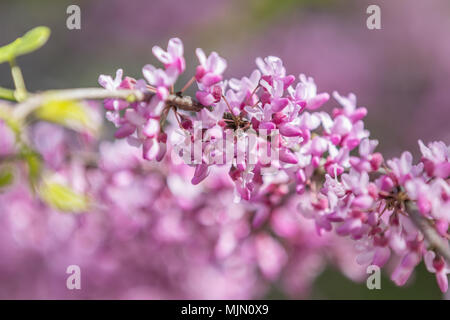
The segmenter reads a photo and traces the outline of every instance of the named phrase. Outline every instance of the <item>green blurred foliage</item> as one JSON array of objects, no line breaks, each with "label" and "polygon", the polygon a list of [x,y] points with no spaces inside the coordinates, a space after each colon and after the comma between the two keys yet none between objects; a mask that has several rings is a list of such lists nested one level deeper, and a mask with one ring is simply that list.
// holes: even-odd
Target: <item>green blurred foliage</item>
[{"label": "green blurred foliage", "polygon": [[275,17],[279,17],[283,15],[288,13],[294,9],[304,9],[325,8],[337,1],[335,0],[250,0],[249,3],[249,11],[251,15],[256,21],[269,22]]},{"label": "green blurred foliage", "polygon": [[23,37],[20,37],[11,43],[4,46],[0,47],[0,63],[14,61],[16,57],[30,53],[38,49],[44,45],[47,41],[50,35],[50,29],[42,26],[34,28],[26,33]]},{"label": "green blurred foliage", "polygon": [[32,190],[35,190],[41,176],[42,169],[43,165],[41,156],[37,153],[27,147],[23,147],[21,151],[21,156],[24,160],[26,164],[28,171],[28,177]]},{"label": "green blurred foliage", "polygon": [[14,179],[14,176],[13,171],[11,167],[3,167],[1,168],[0,169],[0,189],[6,187],[12,183]]},{"label": "green blurred foliage", "polygon": [[89,209],[89,202],[88,197],[82,194],[76,192],[69,187],[68,186],[53,182],[49,182],[47,181],[42,184],[39,189],[40,196],[47,204],[56,209],[65,212],[70,212],[74,213],[85,212]]},{"label": "green blurred foliage", "polygon": [[[34,26],[44,24],[50,26],[54,33],[50,44],[32,56],[21,57],[20,61],[29,90],[37,90],[68,87],[97,86],[98,73],[113,73],[118,66],[123,67],[127,74],[139,76],[142,65],[156,61],[151,56],[151,46],[155,44],[162,45],[171,36],[161,31],[161,35],[140,39],[138,44],[130,45],[129,36],[120,33],[120,24],[127,21],[90,21],[88,13],[93,1],[47,0],[2,0],[0,4],[0,19],[3,27],[0,31],[0,44],[11,42],[19,35]],[[218,51],[230,60],[235,56],[240,54],[242,46],[255,37],[264,37],[264,32],[279,22],[289,23],[312,11],[328,12],[338,9],[344,21],[357,1],[320,0],[252,0],[248,1],[232,0],[227,11],[208,22],[184,31],[180,30],[186,45],[187,59],[195,59],[191,49],[198,47]],[[404,287],[398,287],[383,273],[381,290],[368,290],[365,283],[354,283],[331,266],[324,271],[313,285],[311,298],[316,299],[438,299],[442,298],[433,274],[428,273],[422,263],[417,269],[408,285]],[[80,211],[85,210],[89,203],[87,198],[60,184],[46,184],[41,195],[48,203],[59,210],[67,210],[69,206]],[[83,124],[85,120],[83,113],[67,114],[65,105],[69,102],[51,104],[37,113],[38,117],[55,122],[68,120],[67,124],[74,124],[71,120]],[[65,8],[72,3],[82,5],[82,32],[70,31],[65,28]],[[27,164],[31,183],[36,185],[42,173],[42,161],[38,155],[30,150],[23,150],[22,156]],[[106,23],[111,25],[111,32],[102,37],[93,37],[90,31],[94,26]],[[0,86],[12,87],[8,66],[2,65],[0,69]],[[12,172],[0,170],[0,186],[12,182]],[[272,299],[287,298],[279,289],[274,288],[266,298]],[[393,130],[384,130],[389,138],[394,141],[400,141],[393,134]],[[36,44],[40,44],[45,37],[37,37]],[[10,57],[10,53],[6,52],[3,57]],[[393,117],[391,109],[388,113]],[[363,13],[360,18],[364,21]]]},{"label": "green blurred foliage", "polygon": [[330,267],[326,269],[316,281],[311,297],[313,299],[367,299],[371,300],[384,299],[388,299],[392,300],[399,299],[442,299],[442,294],[438,288],[434,274],[429,273],[426,269],[423,262],[416,269],[410,280],[405,286],[401,287],[396,286],[382,270],[381,285],[381,289],[368,290],[365,282],[361,283],[356,283],[350,280],[334,269]]},{"label": "green blurred foliage", "polygon": [[76,131],[88,131],[94,134],[97,130],[96,121],[92,119],[92,116],[89,112],[88,106],[83,103],[84,102],[68,100],[59,100],[47,99],[35,112],[35,116],[39,119],[61,125]]}]

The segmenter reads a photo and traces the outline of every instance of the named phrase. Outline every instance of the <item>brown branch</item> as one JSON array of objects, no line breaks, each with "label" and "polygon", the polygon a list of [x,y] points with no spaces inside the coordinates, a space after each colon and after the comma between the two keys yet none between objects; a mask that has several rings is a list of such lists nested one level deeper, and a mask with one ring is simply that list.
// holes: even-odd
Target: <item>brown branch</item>
[{"label": "brown branch", "polygon": [[[23,119],[39,107],[48,100],[88,100],[114,98],[132,101],[149,101],[154,95],[152,91],[145,92],[134,90],[119,90],[113,91],[100,88],[80,88],[78,89],[52,90],[31,95],[24,101],[16,105],[13,109],[13,116],[17,119]],[[450,264],[450,249],[446,240],[439,236],[439,235],[429,221],[422,216],[412,202],[408,201],[406,203],[407,212],[412,221],[421,232],[432,248],[444,258]],[[167,105],[182,110],[194,112],[198,112],[205,108],[212,111],[211,107],[205,107],[197,101],[188,96],[182,96],[178,94],[170,94],[166,101]],[[280,200],[280,206],[284,205],[288,195]]]},{"label": "brown branch", "polygon": [[416,207],[411,201],[406,201],[406,209],[410,218],[423,235],[428,242],[431,248],[433,249],[441,256],[450,264],[450,249],[447,241],[440,236],[435,229],[426,218],[422,216]]},{"label": "brown branch", "polygon": [[174,94],[170,94],[167,100],[166,99],[166,103],[179,109],[187,111],[198,112],[205,108],[210,111],[212,111],[212,107],[210,106],[204,106],[194,99],[189,96],[181,96]]},{"label": "brown branch", "polygon": [[[34,94],[23,102],[16,105],[14,109],[13,116],[17,119],[23,119],[47,101],[52,100],[89,100],[114,98],[135,101],[149,101],[154,95],[153,91],[144,92],[136,90],[119,90],[113,91],[100,88],[81,88],[77,89],[52,90]],[[182,96],[174,94],[170,94],[165,102],[169,105],[185,111],[199,112],[204,108],[212,111],[211,107],[204,106],[194,99],[188,96]]]}]

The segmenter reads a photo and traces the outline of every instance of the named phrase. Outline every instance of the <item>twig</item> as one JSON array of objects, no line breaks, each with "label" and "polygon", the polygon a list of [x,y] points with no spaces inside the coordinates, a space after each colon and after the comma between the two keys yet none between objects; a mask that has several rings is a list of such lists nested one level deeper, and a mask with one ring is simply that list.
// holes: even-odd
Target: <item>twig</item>
[{"label": "twig", "polygon": [[[136,90],[119,90],[113,91],[100,88],[80,88],[78,89],[52,90],[34,94],[23,102],[16,105],[13,112],[13,116],[18,119],[23,119],[47,101],[52,100],[87,100],[115,98],[119,99],[141,101],[148,100],[155,95],[153,92],[144,92]],[[166,103],[179,109],[187,111],[198,112],[205,108],[211,111],[211,107],[207,107],[202,105],[197,101],[188,96],[179,96],[171,93],[167,98]]]},{"label": "twig", "polygon": [[447,241],[442,238],[436,231],[433,227],[420,213],[415,206],[411,201],[406,201],[406,209],[411,219],[416,226],[421,232],[432,248],[440,255],[450,264],[450,249]]},{"label": "twig", "polygon": [[180,91],[180,93],[182,93],[189,88],[196,79],[194,75],[184,86]]},{"label": "twig", "polygon": [[14,59],[13,58],[10,62],[11,72],[14,83],[16,90],[14,94],[14,96],[18,101],[22,101],[26,98],[27,94],[27,92],[25,84],[22,73],[20,68],[16,63]]},{"label": "twig", "polygon": [[7,88],[0,87],[0,99],[3,99],[11,101],[17,101],[17,100],[14,94],[14,91],[10,89],[5,89]]}]

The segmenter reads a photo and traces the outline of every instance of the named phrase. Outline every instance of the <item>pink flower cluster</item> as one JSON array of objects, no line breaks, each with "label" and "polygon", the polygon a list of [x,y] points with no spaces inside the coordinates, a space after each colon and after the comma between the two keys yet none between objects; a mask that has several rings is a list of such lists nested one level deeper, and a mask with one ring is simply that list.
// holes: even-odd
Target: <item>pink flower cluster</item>
[{"label": "pink flower cluster", "polygon": [[[440,289],[445,292],[448,288],[446,275],[449,269],[445,261],[414,225],[407,210],[407,205],[413,204],[443,239],[447,239],[450,219],[450,148],[442,142],[434,142],[426,146],[419,140],[422,157],[418,164],[413,165],[412,155],[408,152],[385,162],[382,155],[374,150],[379,142],[370,138],[370,132],[364,128],[363,118],[367,115],[367,108],[358,107],[355,95],[342,96],[334,91],[333,96],[339,105],[330,113],[318,110],[331,97],[326,93],[318,93],[314,80],[302,74],[297,78],[287,73],[280,58],[271,56],[256,60],[257,68],[249,76],[238,79],[222,79],[227,62],[214,52],[207,58],[201,48],[196,51],[200,63],[192,80],[178,92],[173,89],[176,79],[185,69],[182,42],[178,39],[170,39],[167,52],[156,46],[153,51],[166,69],[158,69],[149,65],[142,70],[149,85],[127,78],[122,81],[101,76],[100,82],[108,89],[134,88],[140,90],[149,90],[154,93],[150,101],[139,101],[128,104],[115,100],[105,102],[105,107],[114,113],[108,116],[119,128],[116,133],[117,138],[127,137],[132,145],[143,145],[143,158],[161,160],[168,149],[189,149],[191,140],[201,139],[201,160],[195,164],[194,176],[190,182],[195,185],[207,179],[212,167],[221,172],[225,168],[234,185],[234,201],[244,199],[250,205],[259,208],[255,218],[258,224],[273,218],[271,197],[284,194],[300,200],[297,209],[301,216],[313,221],[318,235],[334,230],[339,236],[346,236],[356,241],[356,246],[361,253],[356,260],[363,265],[373,264],[383,267],[393,255],[399,260],[391,278],[397,285],[404,285],[417,264],[424,258],[428,270],[435,273]],[[239,150],[252,133],[256,132],[259,149],[266,147],[277,152],[280,157],[268,163],[256,152],[256,161],[237,161]],[[193,115],[184,112],[168,101],[168,96],[173,95],[183,98],[184,91],[193,81],[197,81],[198,87],[195,97],[205,108]],[[233,144],[232,157],[217,165],[216,158],[224,158],[224,150],[219,142],[230,137]],[[196,130],[195,122],[201,122],[201,130]],[[266,248],[272,247],[266,240],[261,240]],[[166,146],[166,141],[173,141],[173,146]],[[175,119],[169,123],[165,119]],[[278,253],[280,261],[283,255]]]},{"label": "pink flower cluster", "polygon": [[[443,257],[436,254],[433,247],[413,224],[408,213],[406,202],[413,202],[424,217],[443,239],[449,239],[448,229],[450,218],[450,186],[448,180],[450,173],[444,169],[449,164],[449,147],[442,143],[430,143],[428,147],[419,141],[423,157],[417,165],[413,165],[412,155],[408,152],[404,152],[401,157],[386,161],[387,166],[378,171],[382,162],[381,155],[372,153],[376,143],[367,139],[362,141],[359,147],[359,157],[350,157],[348,163],[350,167],[349,172],[335,175],[326,174],[323,186],[307,193],[299,207],[300,212],[307,217],[315,220],[318,232],[335,230],[337,234],[349,237],[357,241],[357,246],[361,252],[357,259],[358,263],[384,266],[393,253],[399,260],[391,278],[398,285],[404,285],[423,257],[429,271],[435,273],[440,289],[445,293],[448,289],[447,274],[450,270]],[[371,179],[372,174],[378,177]]]},{"label": "pink flower cluster", "polygon": [[[326,264],[326,257],[332,257],[339,269],[354,281],[364,280],[365,270],[354,265],[356,253],[350,241],[332,235],[318,236],[313,223],[296,214],[297,199],[291,198],[284,200],[285,193],[271,194],[265,204],[245,202],[233,204],[233,186],[226,171],[218,170],[200,186],[192,186],[186,177],[192,174],[193,168],[181,164],[176,166],[168,157],[156,166],[143,159],[137,148],[128,145],[127,141],[101,142],[97,162],[87,165],[80,155],[92,149],[93,145],[70,146],[74,134],[59,127],[45,123],[37,123],[32,130],[37,141],[48,141],[35,146],[45,159],[66,159],[61,161],[45,164],[54,169],[59,179],[74,190],[88,194],[93,204],[88,212],[80,214],[62,213],[46,205],[29,190],[24,171],[18,169],[15,183],[0,195],[0,256],[0,298],[97,299],[247,299],[264,297],[273,283],[278,283],[283,291],[294,297],[307,296],[314,280]],[[75,264],[82,269],[82,290],[66,290],[66,267]]]},{"label": "pink flower cluster", "polygon": [[[178,77],[185,71],[185,60],[183,56],[183,45],[180,39],[174,38],[170,40],[166,51],[157,46],[153,47],[153,52],[157,59],[164,65],[164,69],[157,68],[152,65],[145,65],[142,70],[145,80],[137,80],[127,77],[122,81],[123,71],[119,69],[114,80],[111,76],[100,75],[99,80],[100,85],[109,90],[126,89],[133,89],[145,91],[150,91],[154,94],[149,102],[139,101],[129,104],[125,100],[115,99],[107,99],[104,103],[107,113],[107,118],[118,128],[115,134],[116,138],[127,138],[130,144],[136,146],[142,146],[143,155],[144,159],[151,160],[155,159],[159,161],[165,156],[167,136],[160,124],[161,117],[166,117],[170,109],[166,106],[166,101],[170,94],[174,94],[174,86]],[[195,79],[198,84],[199,90],[196,95],[200,102],[207,106],[217,102],[221,99],[220,83],[222,79],[222,74],[226,67],[226,61],[213,51],[207,59],[202,49],[196,49],[200,64],[197,68]]]},{"label": "pink flower cluster", "polygon": [[15,137],[14,133],[11,129],[3,119],[0,119],[0,136],[2,137],[0,141],[0,157],[4,156],[2,157],[8,156],[14,153],[15,151]]},{"label": "pink flower cluster", "polygon": [[[98,82],[116,98],[119,90],[142,93],[128,100],[113,98],[105,100],[106,118],[115,125],[117,142],[102,142],[48,123],[33,123],[21,132],[6,119],[0,119],[0,257],[0,298],[119,298],[234,299],[261,298],[275,285],[291,297],[304,297],[327,262],[333,263],[353,281],[364,281],[367,265],[386,266],[395,284],[404,285],[422,260],[430,272],[435,273],[439,289],[447,292],[450,267],[441,252],[416,225],[411,214],[413,209],[448,247],[450,215],[450,147],[443,142],[419,143],[422,158],[415,164],[409,151],[387,161],[375,149],[378,143],[363,126],[367,109],[358,106],[355,95],[342,96],[335,91],[336,106],[330,113],[319,110],[331,97],[318,91],[313,79],[301,74],[297,77],[288,74],[279,58],[271,56],[256,60],[257,67],[248,77],[224,79],[226,61],[214,52],[207,57],[201,49],[196,50],[199,61],[195,74],[179,91],[175,89],[177,79],[186,69],[182,42],[178,39],[170,39],[167,51],[155,46],[152,51],[163,66],[162,70],[147,64],[143,69],[143,81],[124,76],[120,68],[114,77],[101,75]],[[38,196],[40,186],[51,180],[63,184],[78,194],[89,196],[86,212],[64,215]],[[80,265],[86,290],[75,292],[65,289],[65,269],[72,264]],[[29,150],[41,156],[43,181],[35,182],[38,193],[29,189]],[[198,85],[193,99],[184,93],[195,81]]]}]

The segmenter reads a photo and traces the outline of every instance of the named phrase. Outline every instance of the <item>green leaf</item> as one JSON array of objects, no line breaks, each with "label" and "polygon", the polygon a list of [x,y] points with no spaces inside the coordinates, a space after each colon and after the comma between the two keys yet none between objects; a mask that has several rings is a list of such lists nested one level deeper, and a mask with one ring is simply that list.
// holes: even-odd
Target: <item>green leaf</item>
[{"label": "green leaf", "polygon": [[15,133],[17,137],[20,135],[21,130],[21,126],[19,122],[15,120],[12,114],[11,110],[12,109],[7,106],[0,104],[0,119],[4,120],[10,128]]},{"label": "green leaf", "polygon": [[50,29],[47,27],[41,26],[33,29],[28,32],[22,37],[20,42],[17,45],[15,52],[16,56],[24,55],[34,51],[42,47],[47,41],[50,35]]},{"label": "green leaf", "polygon": [[13,172],[12,172],[11,168],[5,168],[1,171],[0,172],[0,188],[3,188],[9,185],[13,182],[14,178]]},{"label": "green leaf", "polygon": [[64,185],[58,183],[50,182],[45,182],[42,186],[40,190],[40,195],[43,201],[52,207],[58,210],[68,212],[83,212],[88,210],[89,204],[88,198],[85,195],[77,193],[70,188]]},{"label": "green leaf", "polygon": [[17,46],[20,41],[21,40],[17,39],[13,42],[7,45],[0,47],[0,63],[8,62],[12,60],[16,57],[15,52]]},{"label": "green leaf", "polygon": [[34,188],[37,184],[41,175],[42,169],[42,160],[38,153],[35,152],[29,149],[26,149],[22,151],[22,156],[24,159],[27,165],[28,169],[28,176],[31,187],[33,187]]},{"label": "green leaf", "polygon": [[12,101],[16,101],[16,98],[14,94],[14,90],[8,89],[1,87],[0,88],[0,99],[3,99]]},{"label": "green leaf", "polygon": [[17,39],[11,43],[4,46],[0,47],[0,63],[13,61],[16,57],[27,54],[36,50],[43,46],[47,41],[50,35],[50,29],[47,27],[41,26],[33,29],[29,31],[23,36]]},{"label": "green leaf", "polygon": [[72,100],[47,100],[44,104],[35,111],[36,118],[43,120],[56,123],[77,131],[82,131],[87,130],[93,132],[97,131],[98,128],[95,121],[92,116],[92,113],[84,103]]}]

